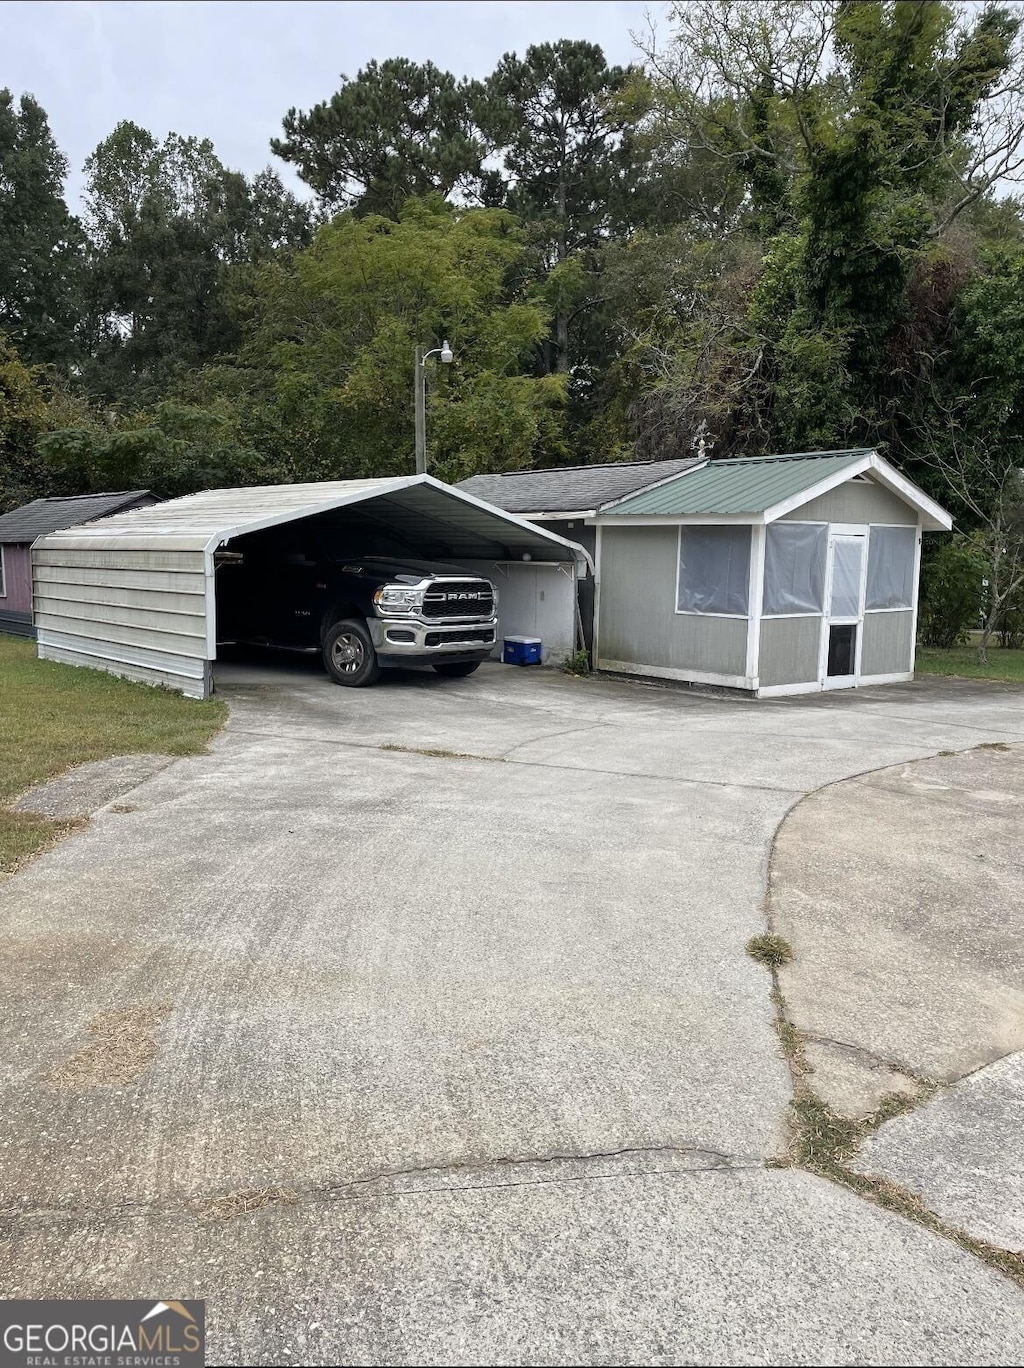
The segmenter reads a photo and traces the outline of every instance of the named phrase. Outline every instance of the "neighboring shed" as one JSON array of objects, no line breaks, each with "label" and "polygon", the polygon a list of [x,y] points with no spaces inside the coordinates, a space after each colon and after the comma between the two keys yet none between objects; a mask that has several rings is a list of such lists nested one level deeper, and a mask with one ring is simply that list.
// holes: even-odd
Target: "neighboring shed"
[{"label": "neighboring shed", "polygon": [[343,549],[362,520],[395,533],[423,559],[444,560],[493,579],[499,587],[499,634],[541,635],[549,654],[572,650],[576,637],[576,580],[588,567],[584,549],[425,475],[404,477],[207,491],[108,518],[104,522],[42,536],[33,549],[34,599],[40,657],[88,665],[152,683],[166,684],[194,697],[208,697],[213,687],[211,664],[217,649],[216,552],[239,539],[272,527],[309,520],[319,535],[334,535]]},{"label": "neighboring shed", "polygon": [[872,449],[703,462],[654,487],[606,505],[592,521],[596,529],[597,591],[595,661],[603,669],[744,689],[760,697],[912,679],[914,666],[921,532],[951,528],[951,516]]},{"label": "neighboring shed", "polygon": [[[626,462],[478,475],[461,482],[456,488],[536,523],[544,529],[582,544],[593,557],[596,551],[596,527],[593,520],[607,506],[628,495],[651,488],[706,462],[702,456],[661,461]],[[587,649],[593,646],[594,578],[580,581],[579,589],[581,621]]]},{"label": "neighboring shed", "polygon": [[34,635],[32,619],[32,595],[31,546],[37,537],[112,514],[157,503],[157,498],[146,489],[68,497],[39,498],[0,517],[0,631],[27,636]]}]

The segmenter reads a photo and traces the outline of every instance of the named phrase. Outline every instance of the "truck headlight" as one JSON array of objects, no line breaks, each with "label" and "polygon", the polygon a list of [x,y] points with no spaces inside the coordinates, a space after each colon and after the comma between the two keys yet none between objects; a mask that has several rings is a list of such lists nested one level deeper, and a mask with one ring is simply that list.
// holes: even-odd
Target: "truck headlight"
[{"label": "truck headlight", "polygon": [[421,593],[418,589],[387,585],[379,588],[373,593],[373,601],[378,610],[385,615],[389,613],[407,613],[418,609],[421,604]]}]

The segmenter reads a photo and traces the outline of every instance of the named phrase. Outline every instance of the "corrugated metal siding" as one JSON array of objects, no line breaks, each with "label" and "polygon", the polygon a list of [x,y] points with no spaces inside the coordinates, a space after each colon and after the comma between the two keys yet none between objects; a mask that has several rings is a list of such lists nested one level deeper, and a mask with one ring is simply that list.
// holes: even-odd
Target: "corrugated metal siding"
[{"label": "corrugated metal siding", "polygon": [[31,551],[29,545],[7,544],[3,548],[4,573],[6,597],[0,599],[0,610],[12,613],[26,612],[31,613],[32,605],[32,580]]},{"label": "corrugated metal siding", "polygon": [[34,606],[40,657],[102,669],[131,678],[179,689],[188,696],[204,697],[208,686],[204,553],[200,550],[171,550],[163,538],[158,549],[109,549],[108,545],[42,545],[34,552],[35,572]]},{"label": "corrugated metal siding", "polygon": [[684,473],[664,485],[639,493],[606,512],[608,516],[663,515],[733,515],[759,513],[851,466],[870,454],[867,449],[831,455],[797,458],[748,459],[713,461],[703,468]]},{"label": "corrugated metal siding", "polygon": [[818,677],[822,620],[820,616],[762,619],[760,631],[758,674],[760,687],[770,687],[790,684],[817,683]]},{"label": "corrugated metal siding", "polygon": [[786,515],[782,520],[805,521],[820,521],[840,523],[897,523],[917,526],[917,512],[891,491],[876,483],[850,480]]},{"label": "corrugated metal siding", "polygon": [[908,672],[911,668],[914,623],[912,610],[868,613],[864,617],[861,659],[861,676],[880,675]]},{"label": "corrugated metal siding", "polygon": [[746,675],[747,620],[683,614],[675,613],[678,542],[677,529],[670,527],[604,528],[602,535],[599,639],[599,663],[612,661],[733,676]]}]

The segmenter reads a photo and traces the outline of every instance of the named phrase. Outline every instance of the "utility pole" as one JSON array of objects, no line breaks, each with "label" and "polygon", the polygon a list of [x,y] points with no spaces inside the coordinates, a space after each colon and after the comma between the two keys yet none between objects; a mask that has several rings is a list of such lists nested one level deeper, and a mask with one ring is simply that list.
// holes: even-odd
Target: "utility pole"
[{"label": "utility pole", "polygon": [[453,360],[453,353],[446,338],[441,346],[425,352],[421,345],[416,345],[414,357],[415,449],[417,474],[425,474],[427,469],[426,452],[425,383],[425,370],[426,362],[431,356],[438,354],[442,363],[450,365]]},{"label": "utility pole", "polygon": [[417,345],[415,349],[415,440],[416,474],[426,474],[425,394],[425,366],[422,346]]}]

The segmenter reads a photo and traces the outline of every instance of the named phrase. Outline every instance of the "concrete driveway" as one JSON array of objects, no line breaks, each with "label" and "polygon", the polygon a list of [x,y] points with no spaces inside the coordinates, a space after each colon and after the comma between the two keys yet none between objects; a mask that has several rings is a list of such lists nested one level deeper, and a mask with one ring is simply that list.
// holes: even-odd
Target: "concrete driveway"
[{"label": "concrete driveway", "polygon": [[855,774],[981,743],[1024,741],[1024,692],[947,681],[759,704],[490,665],[464,682],[407,673],[366,692],[337,689],[311,668],[223,669],[231,720],[209,755],[178,761],[99,810],[90,825],[1,887],[3,1042],[0,1281],[5,1297],[205,1296],[211,1363],[424,1363],[1004,1363],[1024,1360],[1024,1293],[958,1247],[811,1174],[766,1166],[784,1144],[791,1078],[777,1046],[767,975],[743,950],[762,929],[768,855],[779,821],[811,789]]}]

